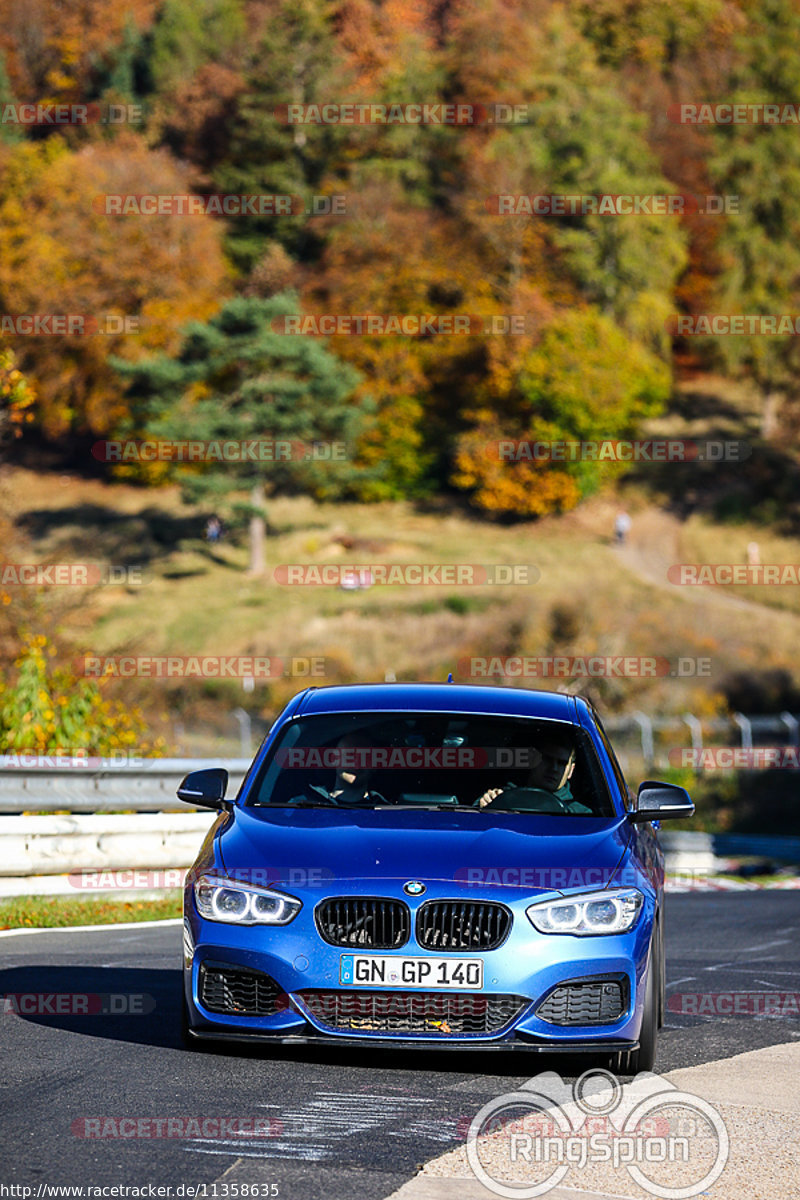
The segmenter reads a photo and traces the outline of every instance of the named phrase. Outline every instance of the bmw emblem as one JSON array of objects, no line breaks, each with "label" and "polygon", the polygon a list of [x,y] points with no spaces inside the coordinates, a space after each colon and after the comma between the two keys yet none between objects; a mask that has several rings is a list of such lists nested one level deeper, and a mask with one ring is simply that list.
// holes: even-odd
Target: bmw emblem
[{"label": "bmw emblem", "polygon": [[426,886],[421,881],[410,881],[405,883],[403,888],[404,892],[410,896],[418,896],[423,894],[426,890]]}]

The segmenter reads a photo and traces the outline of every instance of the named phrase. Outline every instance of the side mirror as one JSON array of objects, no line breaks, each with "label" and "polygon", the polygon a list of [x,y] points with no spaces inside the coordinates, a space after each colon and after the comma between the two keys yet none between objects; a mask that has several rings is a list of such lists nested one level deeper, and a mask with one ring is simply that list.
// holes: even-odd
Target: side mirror
[{"label": "side mirror", "polygon": [[224,800],[228,782],[228,770],[216,767],[191,772],[185,776],[177,790],[177,795],[180,800],[201,807],[222,810],[231,808],[231,802]]},{"label": "side mirror", "polygon": [[643,782],[638,789],[635,805],[628,813],[628,820],[634,823],[642,823],[652,821],[658,821],[669,818],[688,818],[694,814],[695,807],[687,791],[680,786],[664,782],[648,780]]}]

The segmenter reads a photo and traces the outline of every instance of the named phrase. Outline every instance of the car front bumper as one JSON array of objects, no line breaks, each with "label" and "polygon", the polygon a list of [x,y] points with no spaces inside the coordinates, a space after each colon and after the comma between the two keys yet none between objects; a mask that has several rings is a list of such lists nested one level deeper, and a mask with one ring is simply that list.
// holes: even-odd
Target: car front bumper
[{"label": "car front bumper", "polygon": [[[413,1010],[427,997],[431,1005],[431,1016],[413,1029],[391,1030],[368,1018],[367,989],[344,988],[339,984],[340,958],[349,950],[327,944],[318,936],[310,906],[286,927],[241,927],[203,920],[187,893],[185,928],[184,989],[191,1036],[229,1041],[255,1041],[291,1045],[336,1045],[358,1047],[515,1050],[545,1053],[609,1053],[636,1049],[642,1020],[654,906],[649,898],[635,926],[628,934],[586,938],[536,933],[525,915],[524,903],[516,903],[512,931],[503,946],[491,951],[466,951],[444,957],[483,959],[484,987],[478,992],[433,991],[422,988],[368,989],[391,1006],[403,996],[414,997]],[[624,996],[623,1010],[614,1021],[561,1024],[544,1019],[537,1013],[546,998],[563,987],[607,980],[619,980]],[[259,974],[273,981],[279,996],[274,1010],[262,1016],[215,1011],[203,1003],[201,969]],[[449,1000],[455,998],[455,1009],[481,1010],[481,1001],[518,999],[512,1019],[496,1028],[466,1032],[447,1018]],[[334,1025],[323,1019],[309,998],[323,996],[329,1001],[343,999],[357,1015],[357,1027]],[[388,956],[424,956],[427,952],[412,940],[398,951],[373,951]]]}]

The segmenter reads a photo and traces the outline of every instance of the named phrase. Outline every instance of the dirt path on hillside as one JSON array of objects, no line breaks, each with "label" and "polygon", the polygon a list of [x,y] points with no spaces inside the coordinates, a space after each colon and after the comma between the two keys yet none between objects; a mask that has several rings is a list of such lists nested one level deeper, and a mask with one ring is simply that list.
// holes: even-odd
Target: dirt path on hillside
[{"label": "dirt path on hillside", "polygon": [[661,509],[649,509],[636,514],[628,543],[623,547],[611,546],[612,552],[621,564],[644,582],[650,583],[687,601],[707,607],[751,612],[762,620],[779,614],[784,618],[800,620],[799,614],[730,594],[720,586],[708,585],[683,585],[670,583],[667,576],[669,567],[682,561],[680,546],[681,522],[675,517]]}]

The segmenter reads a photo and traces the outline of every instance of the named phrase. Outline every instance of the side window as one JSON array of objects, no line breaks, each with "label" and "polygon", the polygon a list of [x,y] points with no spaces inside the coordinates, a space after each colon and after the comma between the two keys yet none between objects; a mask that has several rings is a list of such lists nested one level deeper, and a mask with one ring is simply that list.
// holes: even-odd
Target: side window
[{"label": "side window", "polygon": [[616,756],[598,714],[594,712],[593,714],[596,726],[604,747],[609,757],[626,809],[631,807],[633,796],[628,786]]}]

